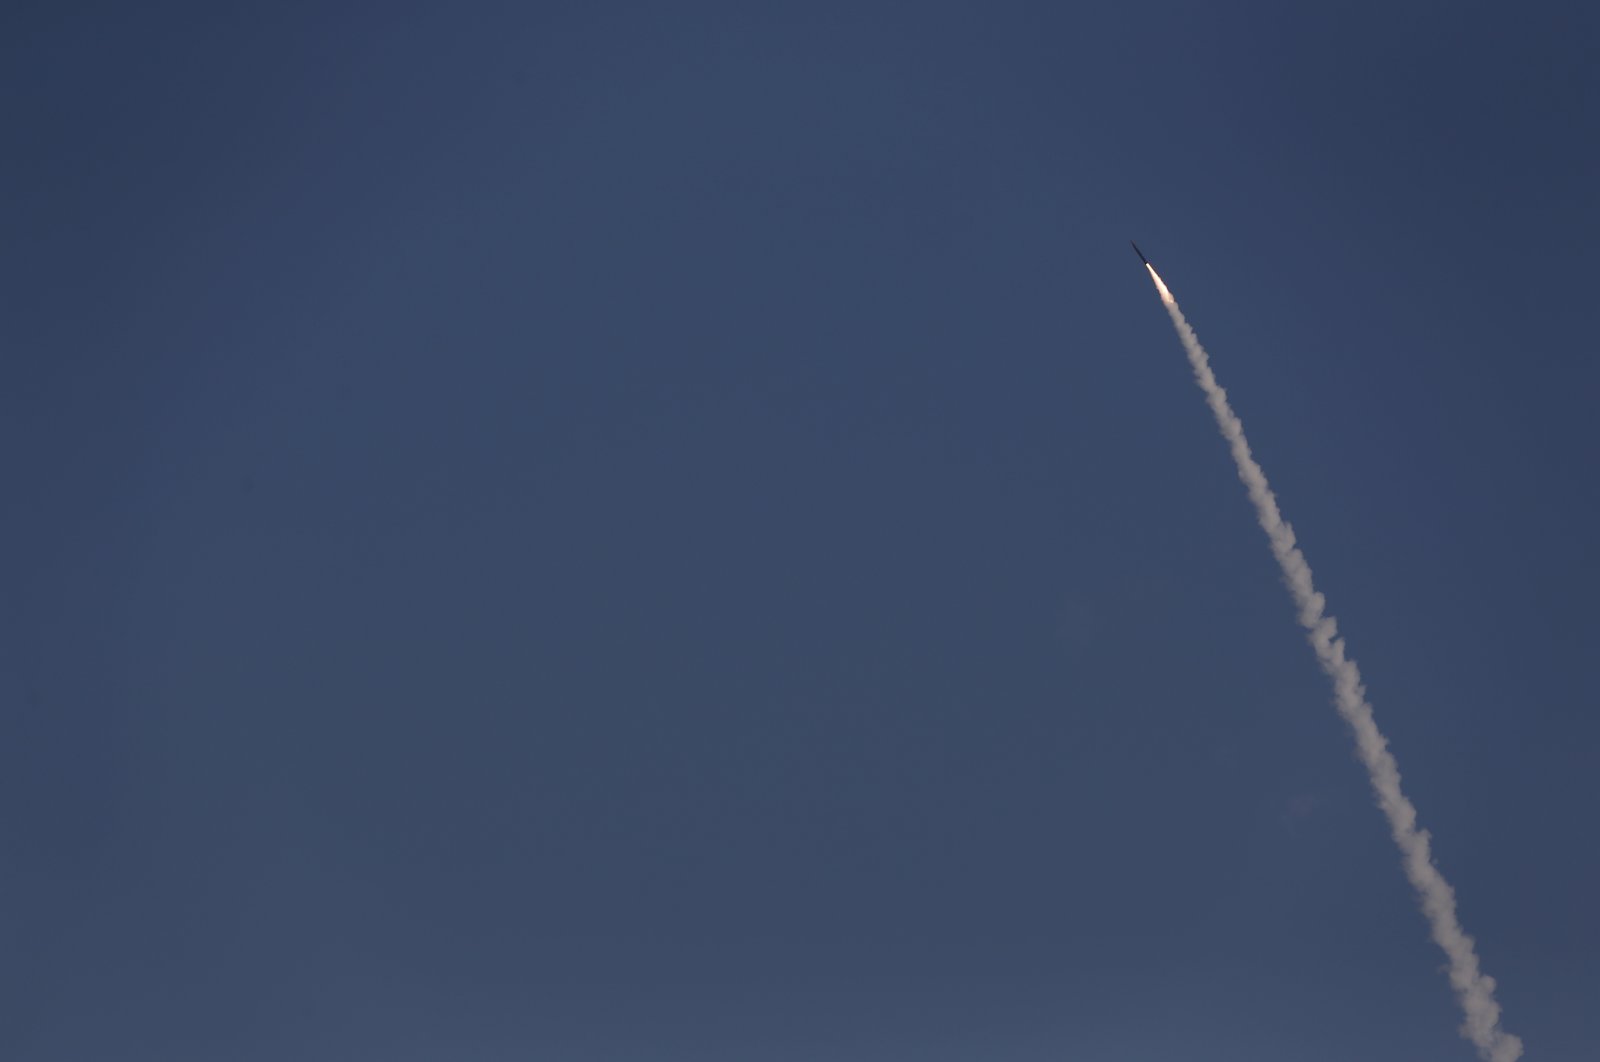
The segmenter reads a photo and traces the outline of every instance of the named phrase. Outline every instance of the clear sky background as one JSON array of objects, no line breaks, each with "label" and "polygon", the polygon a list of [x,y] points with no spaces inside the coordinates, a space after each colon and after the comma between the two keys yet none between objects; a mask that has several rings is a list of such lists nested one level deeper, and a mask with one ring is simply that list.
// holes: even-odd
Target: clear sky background
[{"label": "clear sky background", "polygon": [[689,3],[13,5],[0,28],[0,293],[0,543],[0,1055],[15,1062],[424,1062],[1442,1061],[1472,1058],[1435,952],[1245,497],[1129,237],[1150,253],[1206,343],[1342,624],[1513,1030],[1536,1061],[1600,1056],[1596,519],[1595,245],[1600,237],[1600,16],[1592,3]]}]

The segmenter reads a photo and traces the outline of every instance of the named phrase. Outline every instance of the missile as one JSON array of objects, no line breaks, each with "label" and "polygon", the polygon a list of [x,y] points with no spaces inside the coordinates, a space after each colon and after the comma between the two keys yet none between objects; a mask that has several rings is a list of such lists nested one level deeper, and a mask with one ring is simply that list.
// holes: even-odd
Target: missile
[{"label": "missile", "polygon": [[1142,263],[1143,262],[1147,267],[1151,265],[1148,260],[1133,241],[1129,241]]}]

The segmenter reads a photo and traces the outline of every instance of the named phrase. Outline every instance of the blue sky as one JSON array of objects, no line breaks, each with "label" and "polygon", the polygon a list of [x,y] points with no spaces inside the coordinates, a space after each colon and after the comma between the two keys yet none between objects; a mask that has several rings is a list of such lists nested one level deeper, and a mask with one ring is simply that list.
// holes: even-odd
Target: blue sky
[{"label": "blue sky", "polygon": [[3,174],[5,608],[0,610],[0,1053],[19,1062],[407,1059],[527,1060],[1436,1060],[1471,1059],[1437,956],[1232,467],[1129,238],[1151,255],[1205,342],[1350,644],[1487,970],[1530,1060],[1594,1057],[1600,979],[1593,641],[1597,358],[1589,317],[1600,168],[1592,6],[1442,4],[607,4],[19,6],[0,35],[8,148]]}]

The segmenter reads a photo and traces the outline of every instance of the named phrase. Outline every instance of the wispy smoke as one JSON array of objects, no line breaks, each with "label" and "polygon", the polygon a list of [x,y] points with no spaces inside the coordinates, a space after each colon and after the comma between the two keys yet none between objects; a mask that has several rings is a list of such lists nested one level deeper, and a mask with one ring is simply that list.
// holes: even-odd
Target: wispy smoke
[{"label": "wispy smoke", "polygon": [[1495,981],[1481,971],[1473,940],[1459,923],[1454,892],[1432,861],[1429,833],[1418,826],[1416,808],[1403,792],[1397,763],[1376,723],[1355,661],[1346,655],[1344,640],[1336,634],[1336,620],[1325,612],[1325,597],[1315,589],[1312,574],[1289,524],[1284,520],[1266,476],[1253,457],[1242,426],[1210,366],[1208,355],[1155,270],[1146,263],[1177,331],[1199,385],[1230,448],[1240,479],[1245,485],[1300,615],[1299,619],[1323,669],[1333,682],[1336,707],[1354,733],[1359,756],[1401,854],[1405,873],[1416,892],[1436,943],[1447,955],[1449,977],[1465,1017],[1461,1031],[1486,1062],[1514,1062],[1523,1054],[1522,1040],[1500,1028],[1501,1009],[1494,997]]}]

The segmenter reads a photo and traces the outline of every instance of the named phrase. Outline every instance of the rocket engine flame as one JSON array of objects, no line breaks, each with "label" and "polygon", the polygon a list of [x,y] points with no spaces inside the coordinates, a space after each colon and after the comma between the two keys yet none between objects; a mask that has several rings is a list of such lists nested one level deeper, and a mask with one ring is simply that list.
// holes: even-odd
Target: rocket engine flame
[{"label": "rocket engine flame", "polygon": [[1523,1053],[1522,1041],[1500,1027],[1501,1009],[1494,996],[1495,981],[1481,970],[1473,939],[1459,922],[1454,891],[1432,860],[1430,834],[1419,826],[1417,810],[1402,789],[1397,761],[1377,725],[1355,660],[1347,655],[1344,640],[1338,636],[1335,618],[1327,613],[1324,595],[1316,590],[1311,572],[1263,470],[1254,458],[1242,425],[1213,372],[1207,354],[1161,277],[1145,262],[1182,343],[1197,382],[1230,449],[1239,477],[1247,490],[1318,661],[1334,686],[1334,705],[1353,733],[1359,758],[1400,853],[1404,871],[1415,892],[1434,939],[1447,958],[1448,976],[1465,1018],[1459,1032],[1474,1044],[1483,1062],[1515,1062]]},{"label": "rocket engine flame", "polygon": [[1164,304],[1170,307],[1176,306],[1175,301],[1169,290],[1152,266],[1146,263],[1146,267],[1153,281],[1156,286]]}]

